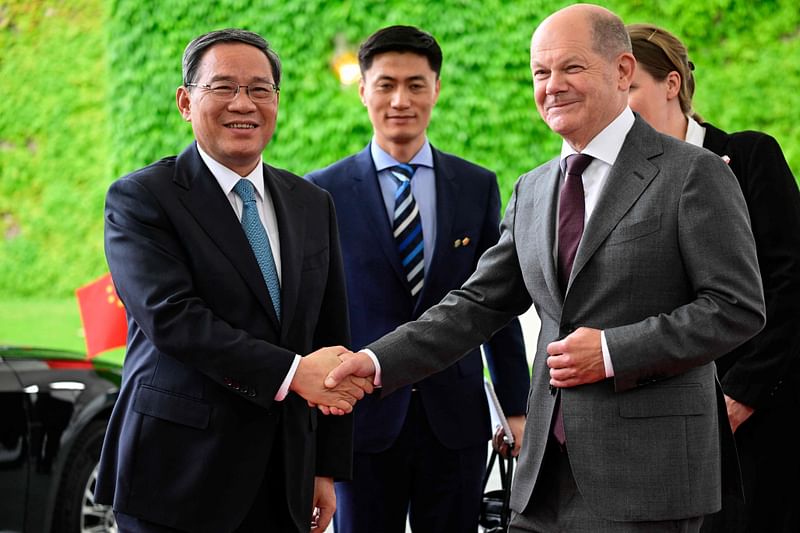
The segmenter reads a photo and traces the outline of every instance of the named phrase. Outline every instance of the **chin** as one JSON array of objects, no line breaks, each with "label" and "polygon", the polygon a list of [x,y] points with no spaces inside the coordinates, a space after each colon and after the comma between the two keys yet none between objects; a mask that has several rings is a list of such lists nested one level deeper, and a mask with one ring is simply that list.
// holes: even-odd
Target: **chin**
[{"label": "chin", "polygon": [[553,132],[563,137],[567,137],[567,136],[576,129],[570,126],[572,125],[563,120],[558,119],[552,120],[547,124]]},{"label": "chin", "polygon": [[414,141],[416,139],[420,136],[420,133],[415,131],[401,130],[396,130],[391,132],[385,137],[392,142],[398,144],[402,144]]}]

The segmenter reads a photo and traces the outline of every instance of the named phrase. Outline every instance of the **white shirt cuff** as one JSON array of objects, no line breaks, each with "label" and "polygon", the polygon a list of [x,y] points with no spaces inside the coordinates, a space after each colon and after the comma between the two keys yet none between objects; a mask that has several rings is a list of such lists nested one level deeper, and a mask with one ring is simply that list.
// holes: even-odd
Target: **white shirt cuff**
[{"label": "white shirt cuff", "polygon": [[382,384],[381,379],[381,369],[380,364],[375,354],[372,350],[368,349],[362,349],[361,352],[367,354],[373,362],[375,369],[373,384],[376,387],[381,387]]},{"label": "white shirt cuff", "polygon": [[283,401],[288,394],[290,385],[295,375],[300,362],[301,356],[296,354],[292,364],[288,372],[286,377],[274,398],[275,401]]},{"label": "white shirt cuff", "polygon": [[614,370],[604,331],[601,331],[601,348],[602,352],[606,378],[614,377]]}]

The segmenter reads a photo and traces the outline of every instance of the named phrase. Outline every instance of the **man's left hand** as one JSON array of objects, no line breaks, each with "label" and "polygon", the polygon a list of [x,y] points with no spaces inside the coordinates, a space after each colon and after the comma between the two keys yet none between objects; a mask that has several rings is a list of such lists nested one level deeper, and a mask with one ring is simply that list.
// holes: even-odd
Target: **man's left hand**
[{"label": "man's left hand", "polygon": [[494,450],[499,452],[501,456],[507,459],[518,456],[521,448],[526,418],[524,415],[507,416],[507,421],[512,433],[514,440],[514,445],[513,450],[509,450],[509,445],[504,441],[505,432],[501,425],[497,429],[492,440],[492,445]]},{"label": "man's left hand", "polygon": [[317,476],[314,481],[314,496],[311,526],[311,530],[316,533],[325,531],[329,525],[336,508],[336,498],[333,478]]},{"label": "man's left hand", "polygon": [[729,423],[733,432],[736,432],[739,426],[749,418],[754,412],[753,408],[737,401],[725,394],[725,400]]},{"label": "man's left hand", "polygon": [[561,388],[570,387],[597,382],[605,379],[605,369],[601,345],[601,331],[593,328],[581,327],[569,335],[558,341],[551,342],[547,347],[547,364],[550,369],[550,385]]}]

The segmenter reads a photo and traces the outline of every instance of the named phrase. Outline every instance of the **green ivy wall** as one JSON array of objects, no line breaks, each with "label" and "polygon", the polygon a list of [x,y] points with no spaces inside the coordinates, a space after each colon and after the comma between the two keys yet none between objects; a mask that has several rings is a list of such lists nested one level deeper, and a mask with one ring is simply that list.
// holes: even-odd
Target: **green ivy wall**
[{"label": "green ivy wall", "polygon": [[108,9],[103,2],[66,0],[46,2],[20,0],[8,2],[0,0],[0,297],[65,295],[106,268],[102,248],[102,211],[104,191],[111,179],[111,124],[108,103],[107,41],[104,26],[108,20]]},{"label": "green ivy wall", "polygon": [[[380,1],[241,1],[152,0],[0,1],[0,269],[0,295],[67,295],[78,285],[105,271],[102,253],[102,199],[108,184],[116,177],[165,156],[177,153],[191,140],[190,126],[181,120],[174,103],[175,88],[181,83],[180,58],[185,44],[199,33],[237,25],[263,34],[280,53],[284,66],[277,133],[265,152],[265,159],[300,174],[321,167],[362,148],[371,137],[371,127],[355,87],[341,87],[330,69],[335,37],[340,34],[354,46],[379,27],[398,23],[418,25],[436,35],[443,49],[442,93],[428,133],[433,144],[496,170],[506,200],[517,175],[549,159],[558,151],[559,141],[539,120],[532,102],[528,49],[531,32],[544,16],[567,3],[550,1],[440,0],[436,2]],[[797,177],[800,173],[800,69],[800,13],[793,0],[733,0],[613,1],[603,3],[629,22],[653,22],[671,29],[686,41],[697,69],[696,109],[711,122],[727,130],[760,129],[778,138]]]}]

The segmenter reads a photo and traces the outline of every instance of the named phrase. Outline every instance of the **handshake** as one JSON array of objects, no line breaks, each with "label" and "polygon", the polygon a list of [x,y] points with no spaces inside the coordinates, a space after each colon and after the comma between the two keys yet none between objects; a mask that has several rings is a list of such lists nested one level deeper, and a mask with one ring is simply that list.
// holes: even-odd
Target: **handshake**
[{"label": "handshake", "polygon": [[307,400],[310,406],[319,408],[323,414],[343,415],[351,412],[355,403],[365,395],[373,391],[374,385],[375,366],[371,358],[364,352],[354,353],[341,346],[333,346],[320,349],[301,358],[289,388]]}]

